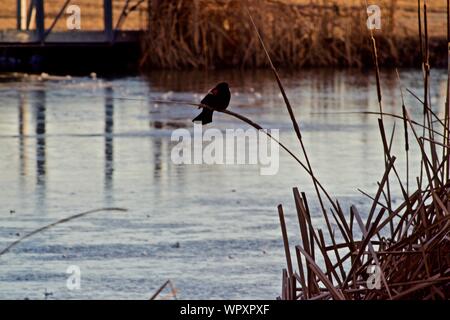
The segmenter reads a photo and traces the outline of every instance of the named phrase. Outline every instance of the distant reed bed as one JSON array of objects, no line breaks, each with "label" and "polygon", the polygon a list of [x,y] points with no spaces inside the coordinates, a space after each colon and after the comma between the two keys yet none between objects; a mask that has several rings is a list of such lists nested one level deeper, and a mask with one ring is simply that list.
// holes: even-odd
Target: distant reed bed
[{"label": "distant reed bed", "polygon": [[[267,60],[258,46],[258,42],[246,15],[247,1],[238,0],[176,0],[164,1],[154,0],[149,2],[148,9],[149,30],[143,40],[143,52],[141,63],[143,67],[176,69],[187,68],[262,67],[267,66]],[[280,2],[271,0],[248,1],[248,2],[274,63],[280,67],[357,67],[370,66],[373,62],[370,43],[366,35],[366,24],[367,14],[364,5],[341,5],[319,2],[313,5]],[[402,19],[397,19],[396,6],[390,1],[378,1],[383,11],[383,21],[382,30],[375,33],[375,37],[380,48],[379,64],[387,66],[421,66],[420,55],[411,53],[418,52],[419,42],[416,30],[414,34]],[[430,37],[430,62],[435,66],[446,66],[445,37]]]}]

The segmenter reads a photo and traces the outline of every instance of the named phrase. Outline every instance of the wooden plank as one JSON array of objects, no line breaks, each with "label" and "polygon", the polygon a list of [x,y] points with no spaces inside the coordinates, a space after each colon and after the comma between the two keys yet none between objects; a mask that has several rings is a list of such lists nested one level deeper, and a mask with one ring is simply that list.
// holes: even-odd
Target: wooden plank
[{"label": "wooden plank", "polygon": [[[72,31],[68,32],[51,32],[46,38],[44,44],[96,44],[109,43],[109,38],[101,31]],[[40,35],[33,31],[17,30],[4,30],[0,32],[0,46],[4,46],[22,44],[35,44],[40,43]],[[116,42],[121,43],[137,43],[139,40],[142,32],[138,31],[118,31],[116,37]]]}]

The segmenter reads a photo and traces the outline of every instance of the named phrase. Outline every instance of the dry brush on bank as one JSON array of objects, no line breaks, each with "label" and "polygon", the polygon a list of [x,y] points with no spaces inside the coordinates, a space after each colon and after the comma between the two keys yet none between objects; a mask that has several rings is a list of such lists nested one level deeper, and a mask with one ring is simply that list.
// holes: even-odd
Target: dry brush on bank
[{"label": "dry brush on bank", "polygon": [[[148,6],[149,29],[143,40],[142,66],[156,68],[169,68],[260,67],[268,66],[265,56],[258,48],[258,42],[246,15],[246,1],[236,0],[175,0],[167,1],[151,0]],[[310,66],[314,67],[335,66],[363,67],[372,63],[371,45],[366,36],[366,8],[363,1],[346,2],[338,1],[333,2],[315,1],[309,2],[297,1],[249,0],[249,5],[266,43],[274,62],[280,67],[297,67]],[[377,1],[382,11],[382,30],[375,33],[378,44],[383,50],[379,57],[379,65],[411,66],[420,64],[420,57],[416,54],[419,43],[414,33],[418,31],[411,25],[411,8],[401,1]],[[436,26],[430,34],[431,62],[434,66],[446,64],[446,53],[442,46],[445,42],[445,36],[439,30],[445,9],[442,4],[446,0],[433,1]]]}]

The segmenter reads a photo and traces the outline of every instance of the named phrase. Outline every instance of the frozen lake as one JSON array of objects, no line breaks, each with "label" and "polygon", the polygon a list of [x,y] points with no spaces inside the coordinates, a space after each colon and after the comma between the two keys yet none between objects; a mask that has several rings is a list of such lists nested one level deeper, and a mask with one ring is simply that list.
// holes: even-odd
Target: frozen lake
[{"label": "frozen lake", "polygon": [[[129,212],[101,212],[60,225],[27,239],[0,258],[0,299],[45,299],[45,292],[53,293],[48,299],[148,299],[156,289],[168,279],[173,281],[180,299],[273,299],[280,294],[281,272],[285,265],[284,252],[276,207],[280,203],[284,204],[292,245],[299,238],[292,189],[295,185],[308,195],[314,223],[321,229],[324,224],[318,209],[311,181],[298,164],[281,150],[279,172],[273,176],[261,176],[258,165],[175,165],[171,160],[171,134],[176,128],[194,129],[191,120],[199,112],[195,108],[180,105],[156,104],[150,100],[178,100],[199,102],[206,92],[222,79],[231,83],[232,97],[230,108],[269,128],[280,129],[280,138],[293,150],[300,151],[283,101],[270,71],[216,71],[212,72],[154,72],[148,76],[111,79],[72,78],[68,79],[40,79],[36,76],[0,75],[0,250],[32,230],[77,213],[105,207],[125,207]],[[384,170],[382,150],[376,115],[342,113],[349,111],[378,111],[374,74],[355,71],[311,70],[298,72],[280,72],[303,131],[305,144],[315,173],[328,190],[347,209],[351,203],[357,205],[363,214],[371,203],[358,192],[358,187],[373,195]],[[400,87],[394,71],[382,73],[385,112],[401,114]],[[442,116],[445,98],[446,70],[433,71],[432,106]],[[403,85],[422,96],[422,71],[401,70]],[[393,153],[397,155],[399,172],[404,173],[403,124],[397,120]],[[72,291],[66,287],[66,269],[77,265],[81,271],[81,289]],[[211,126],[220,129],[247,127],[236,119],[217,113]],[[421,119],[421,105],[409,94],[405,93],[407,106],[415,119]],[[418,158],[412,158],[411,180],[417,175]],[[394,121],[386,120],[386,131],[391,132]],[[117,99],[112,97],[129,97],[137,100]]]}]

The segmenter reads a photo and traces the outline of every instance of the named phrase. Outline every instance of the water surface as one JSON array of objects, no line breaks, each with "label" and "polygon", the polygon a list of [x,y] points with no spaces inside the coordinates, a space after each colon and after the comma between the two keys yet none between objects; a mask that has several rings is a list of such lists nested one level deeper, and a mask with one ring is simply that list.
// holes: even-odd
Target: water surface
[{"label": "water surface", "polygon": [[[280,153],[280,170],[276,176],[260,176],[259,166],[173,165],[170,156],[174,144],[170,139],[173,130],[179,128],[192,129],[191,119],[199,112],[192,107],[153,103],[153,99],[180,100],[197,102],[218,81],[227,80],[232,86],[231,110],[244,114],[265,127],[281,129],[281,140],[296,152],[300,151],[279,91],[269,71],[223,71],[219,72],[154,72],[145,77],[94,80],[89,78],[54,79],[5,75],[0,77],[0,241],[1,249],[32,230],[73,214],[104,207],[120,207],[128,209],[127,213],[108,212],[99,213],[60,225],[26,240],[0,258],[0,299],[44,299],[46,291],[52,293],[49,299],[147,299],[166,279],[171,279],[177,288],[179,299],[273,299],[280,293],[281,272],[285,262],[276,206],[284,204],[293,245],[299,240],[291,188],[296,186],[308,195],[315,225],[324,229],[311,181],[294,160],[284,153]],[[313,70],[297,72],[281,72],[289,96],[295,109],[314,171],[330,193],[346,208],[355,203],[364,215],[371,204],[357,189],[373,194],[383,173],[383,158],[376,116],[344,113],[351,111],[379,111],[373,74],[356,71]],[[401,114],[400,86],[394,72],[382,72],[384,111]],[[443,70],[433,72],[432,103],[436,113],[443,114],[446,74]],[[403,70],[401,74],[403,84],[422,97],[421,71]],[[404,173],[403,130],[401,121],[397,121],[393,150],[398,156],[398,170]],[[71,291],[66,288],[66,269],[72,265],[81,267],[81,290]],[[216,114],[212,127],[221,129],[247,127],[239,121],[222,114]],[[421,104],[410,95],[405,93],[406,104],[415,118],[421,118]],[[417,174],[417,157],[413,156],[411,179]],[[387,132],[391,132],[394,121],[386,119]],[[113,98],[131,97],[137,100]]]}]

